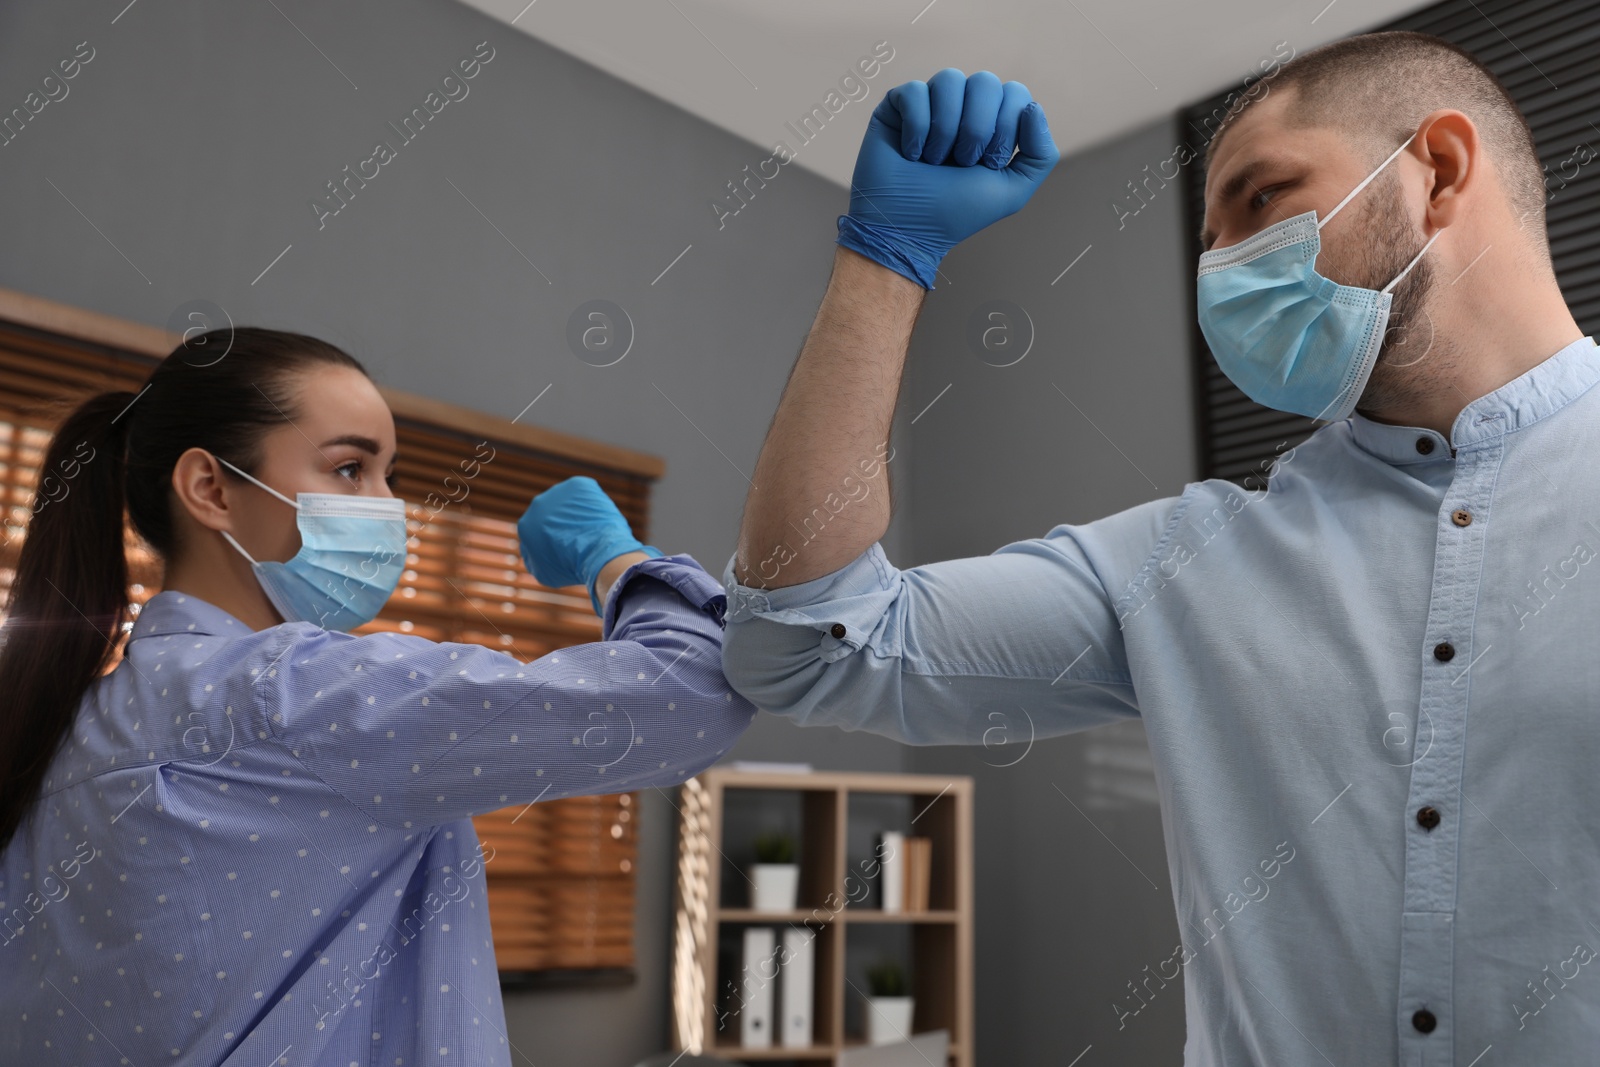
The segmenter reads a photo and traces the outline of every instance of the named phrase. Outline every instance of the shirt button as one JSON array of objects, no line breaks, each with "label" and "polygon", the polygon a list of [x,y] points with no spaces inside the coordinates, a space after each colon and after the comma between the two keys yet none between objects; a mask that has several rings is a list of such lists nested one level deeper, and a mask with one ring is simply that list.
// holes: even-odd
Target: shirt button
[{"label": "shirt button", "polygon": [[1413,1014],[1412,1021],[1415,1030],[1425,1034],[1430,1033],[1438,1026],[1436,1016],[1430,1011],[1426,1009],[1420,1009]]},{"label": "shirt button", "polygon": [[834,623],[828,632],[836,639],[843,639],[847,633],[847,629],[842,623]]},{"label": "shirt button", "polygon": [[1448,642],[1442,642],[1435,646],[1433,653],[1436,659],[1442,661],[1448,661],[1452,659],[1455,653],[1453,645]]},{"label": "shirt button", "polygon": [[1454,524],[1459,527],[1465,527],[1471,524],[1473,518],[1470,512],[1464,509],[1458,509],[1453,512],[1451,517]]},{"label": "shirt button", "polygon": [[1425,455],[1431,454],[1435,446],[1434,442],[1431,438],[1425,437],[1419,437],[1416,442],[1415,446],[1418,453]]},{"label": "shirt button", "polygon": [[1424,806],[1416,811],[1416,820],[1424,829],[1430,831],[1440,824],[1441,817],[1437,809],[1431,806]]}]

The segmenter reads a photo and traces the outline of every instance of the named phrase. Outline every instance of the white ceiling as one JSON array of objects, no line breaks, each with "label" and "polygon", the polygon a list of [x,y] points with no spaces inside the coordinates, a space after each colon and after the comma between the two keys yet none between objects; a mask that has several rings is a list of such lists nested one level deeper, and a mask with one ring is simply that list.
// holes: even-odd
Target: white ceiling
[{"label": "white ceiling", "polygon": [[[1429,0],[1165,0],[819,0],[462,0],[479,10],[754,143],[766,157],[780,140],[796,152],[794,162],[847,186],[867,118],[887,89],[907,80],[925,80],[945,65],[1022,81],[1045,107],[1054,137],[1064,156],[1130,131],[1259,71],[1258,64],[1374,27],[1427,4]],[[844,105],[818,136],[804,145],[784,124],[799,122],[878,41],[887,41],[894,55],[866,85],[869,95]]]}]

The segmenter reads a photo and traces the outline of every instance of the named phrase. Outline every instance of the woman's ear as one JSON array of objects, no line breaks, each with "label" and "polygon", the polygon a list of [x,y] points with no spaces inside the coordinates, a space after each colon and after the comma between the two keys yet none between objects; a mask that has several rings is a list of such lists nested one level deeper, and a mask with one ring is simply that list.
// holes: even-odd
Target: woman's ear
[{"label": "woman's ear", "polygon": [[221,463],[205,449],[193,447],[181,454],[174,466],[171,481],[171,488],[180,506],[197,522],[208,529],[232,531],[234,515],[229,508],[231,487],[225,482]]}]

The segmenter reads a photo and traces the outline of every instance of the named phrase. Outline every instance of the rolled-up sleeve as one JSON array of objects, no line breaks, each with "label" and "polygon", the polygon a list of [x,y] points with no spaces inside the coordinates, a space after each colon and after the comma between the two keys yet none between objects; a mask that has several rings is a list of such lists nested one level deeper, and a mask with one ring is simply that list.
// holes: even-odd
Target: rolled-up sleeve
[{"label": "rolled-up sleeve", "polygon": [[716,580],[687,555],[646,559],[624,571],[606,608],[601,641],[565,647],[530,662],[488,647],[393,633],[354,635],[295,622],[278,627],[282,636],[259,649],[267,662],[252,672],[254,697],[275,741],[289,749],[304,767],[381,824],[436,823],[530,801],[677,784],[711,764],[731,747],[754,716],[754,708],[728,685],[719,663],[726,597]]},{"label": "rolled-up sleeve", "polygon": [[1005,744],[1065,733],[1139,714],[1116,605],[1117,592],[1158,544],[1179,499],[1168,497],[1089,524],[1058,526],[1044,537],[1014,542],[986,555],[897,570],[877,543],[833,573],[795,585],[766,589],[740,584],[730,557],[722,576],[729,603],[722,664],[731,685],[760,708],[804,725],[829,725],[881,734],[912,744]]}]

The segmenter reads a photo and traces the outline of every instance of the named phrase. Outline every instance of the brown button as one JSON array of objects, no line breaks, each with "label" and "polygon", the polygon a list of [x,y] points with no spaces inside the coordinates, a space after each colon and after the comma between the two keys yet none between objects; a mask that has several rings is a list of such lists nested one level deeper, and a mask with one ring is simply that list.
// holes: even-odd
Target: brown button
[{"label": "brown button", "polygon": [[1437,809],[1431,806],[1424,806],[1416,811],[1416,820],[1424,829],[1430,831],[1439,825],[1441,817]]},{"label": "brown button", "polygon": [[1413,1014],[1412,1021],[1415,1030],[1425,1034],[1430,1033],[1437,1027],[1437,1018],[1432,1012],[1426,1009],[1420,1009]]},{"label": "brown button", "polygon": [[1453,645],[1448,642],[1442,642],[1437,645],[1433,651],[1435,658],[1441,661],[1448,661],[1452,659],[1455,653]]},{"label": "brown button", "polygon": [[841,639],[845,637],[848,629],[841,623],[834,623],[830,629],[830,634],[837,639]]},{"label": "brown button", "polygon": [[1465,527],[1470,525],[1473,520],[1472,514],[1468,511],[1463,509],[1459,509],[1452,512],[1452,520],[1455,525],[1459,527]]},{"label": "brown button", "polygon": [[1434,443],[1433,439],[1426,437],[1419,437],[1416,442],[1416,449],[1420,454],[1425,455],[1431,454],[1434,449]]}]

